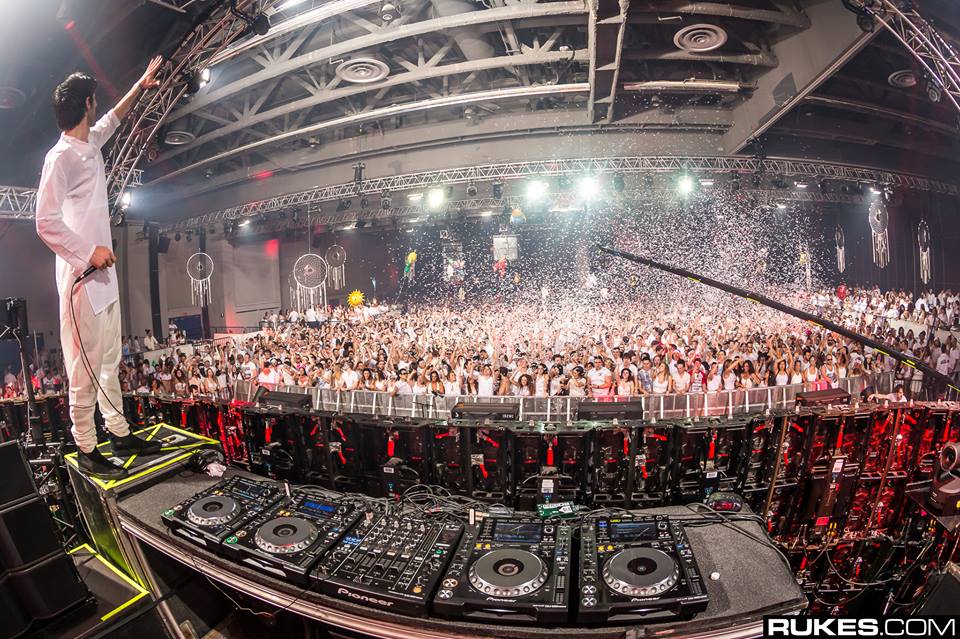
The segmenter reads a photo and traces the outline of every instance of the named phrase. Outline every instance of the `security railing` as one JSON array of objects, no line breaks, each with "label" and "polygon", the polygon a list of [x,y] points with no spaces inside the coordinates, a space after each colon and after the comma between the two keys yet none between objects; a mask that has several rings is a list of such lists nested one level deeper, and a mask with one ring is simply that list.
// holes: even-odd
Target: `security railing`
[{"label": "security railing", "polygon": [[[646,420],[735,415],[793,406],[797,393],[825,388],[823,384],[798,384],[726,391],[661,395],[654,394],[628,397],[591,398],[562,396],[551,397],[479,396],[467,395],[448,396],[400,394],[366,390],[348,391],[284,385],[268,386],[271,390],[311,395],[313,409],[319,411],[364,414],[383,417],[404,417],[428,419],[445,419],[450,417],[452,408],[460,401],[478,401],[518,405],[518,420],[569,421],[577,420],[580,403],[586,401],[640,401]],[[892,372],[875,375],[840,379],[836,386],[855,396],[869,386],[877,393],[892,393],[894,382]],[[237,381],[233,399],[250,402],[254,401],[258,386],[248,381]]]}]

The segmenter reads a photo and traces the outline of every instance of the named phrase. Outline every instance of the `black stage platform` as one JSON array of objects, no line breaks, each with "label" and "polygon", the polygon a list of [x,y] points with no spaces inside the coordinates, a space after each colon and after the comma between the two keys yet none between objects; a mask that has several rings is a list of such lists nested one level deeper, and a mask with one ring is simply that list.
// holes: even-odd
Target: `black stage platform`
[{"label": "black stage platform", "polygon": [[[122,528],[140,542],[218,581],[275,606],[335,626],[368,636],[404,639],[452,637],[504,637],[520,639],[559,636],[563,637],[632,638],[646,635],[700,637],[747,637],[761,635],[762,615],[787,614],[806,608],[806,598],[775,551],[719,524],[686,529],[703,575],[708,577],[716,573],[717,579],[706,579],[710,602],[707,610],[691,620],[626,627],[541,627],[483,624],[404,616],[350,603],[301,589],[210,553],[169,534],[161,519],[163,509],[180,502],[218,481],[212,477],[181,472],[119,501],[118,512]],[[691,511],[683,507],[665,507],[637,512],[690,516]],[[733,523],[756,536],[764,534],[760,526],[751,522]],[[247,474],[230,469],[227,474]]]}]

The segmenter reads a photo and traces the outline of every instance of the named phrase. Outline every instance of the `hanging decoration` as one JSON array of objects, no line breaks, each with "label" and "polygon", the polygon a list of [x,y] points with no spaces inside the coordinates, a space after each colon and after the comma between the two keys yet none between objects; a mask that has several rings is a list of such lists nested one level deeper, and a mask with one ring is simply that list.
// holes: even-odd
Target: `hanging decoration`
[{"label": "hanging decoration", "polygon": [[297,259],[291,275],[296,286],[292,288],[292,304],[300,312],[304,312],[307,308],[319,306],[326,306],[326,283],[329,269],[326,261],[321,256],[308,252]]},{"label": "hanging decoration", "polygon": [[835,229],[835,238],[837,263],[838,273],[844,273],[846,265],[845,252],[845,239],[844,232],[841,226],[837,225]]},{"label": "hanging decoration", "polygon": [[880,268],[885,268],[889,262],[888,212],[882,199],[876,198],[870,204],[868,213],[873,243],[873,262]]},{"label": "hanging decoration", "polygon": [[920,259],[920,277],[924,285],[928,284],[931,278],[931,240],[929,227],[925,220],[921,220],[918,226],[917,233],[917,237]]},{"label": "hanging decoration", "polygon": [[214,264],[212,258],[207,254],[199,251],[188,258],[186,266],[188,275],[191,281],[192,304],[206,307],[210,302],[210,279],[214,270]]},{"label": "hanging decoration", "polygon": [[509,218],[510,224],[520,224],[526,222],[527,218],[521,208],[516,207],[511,210],[510,220]]},{"label": "hanging decoration", "polygon": [[364,294],[359,290],[354,290],[349,294],[347,299],[348,303],[351,308],[356,308],[361,306],[364,304],[365,300]]},{"label": "hanging decoration", "polygon": [[415,276],[415,268],[417,259],[417,255],[416,251],[412,251],[405,257],[404,275],[406,279],[412,281]]},{"label": "hanging decoration", "polygon": [[346,252],[342,246],[335,244],[327,249],[324,258],[328,268],[326,277],[328,285],[334,290],[340,291],[345,285],[345,270]]}]

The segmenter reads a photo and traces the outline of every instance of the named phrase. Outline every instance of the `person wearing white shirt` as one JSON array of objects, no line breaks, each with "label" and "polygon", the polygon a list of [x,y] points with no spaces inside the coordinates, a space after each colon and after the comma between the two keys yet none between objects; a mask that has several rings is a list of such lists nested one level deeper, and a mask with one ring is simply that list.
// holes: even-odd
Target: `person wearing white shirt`
[{"label": "person wearing white shirt", "polygon": [[156,350],[160,348],[159,343],[153,335],[150,329],[146,329],[145,333],[144,342],[144,348],[149,351]]},{"label": "person wearing white shirt", "polygon": [[[148,454],[158,452],[161,445],[133,436],[123,415],[118,371],[121,355],[119,292],[111,236],[106,178],[101,148],[110,138],[143,89],[150,89],[160,85],[154,78],[162,63],[162,58],[152,59],[142,76],[112,110],[96,121],[96,80],[89,75],[75,73],[66,78],[54,91],[54,109],[61,137],[45,157],[37,195],[36,226],[38,235],[56,255],[56,278],[60,301],[61,346],[69,382],[69,401],[73,436],[79,450],[78,463],[81,471],[102,478],[119,478],[127,475],[127,470],[110,461],[96,449],[97,437],[93,419],[94,409],[98,403],[107,428],[113,438],[114,454],[135,453]],[[90,276],[77,281],[89,267],[95,269]]]}]

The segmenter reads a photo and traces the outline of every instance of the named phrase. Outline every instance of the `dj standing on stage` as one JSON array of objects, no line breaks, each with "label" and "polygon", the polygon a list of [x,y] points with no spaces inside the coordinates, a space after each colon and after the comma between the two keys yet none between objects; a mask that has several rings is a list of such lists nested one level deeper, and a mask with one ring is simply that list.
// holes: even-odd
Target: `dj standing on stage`
[{"label": "dj standing on stage", "polygon": [[[112,438],[115,453],[157,453],[160,443],[146,441],[131,434],[123,413],[118,371],[121,356],[121,325],[118,287],[110,228],[106,179],[101,147],[109,140],[141,91],[159,86],[155,76],[163,61],[158,56],[151,61],[143,75],[113,109],[96,121],[96,79],[83,73],[70,74],[54,91],[53,102],[57,124],[62,133],[58,142],[46,155],[37,196],[36,219],[38,236],[56,253],[56,280],[59,293],[61,342],[69,385],[69,400],[73,435],[79,449],[78,460],[81,470],[102,478],[125,477],[126,470],[114,464],[96,449],[97,437],[94,422],[94,410],[97,402]],[[97,271],[74,286],[77,279],[89,266]]]}]

